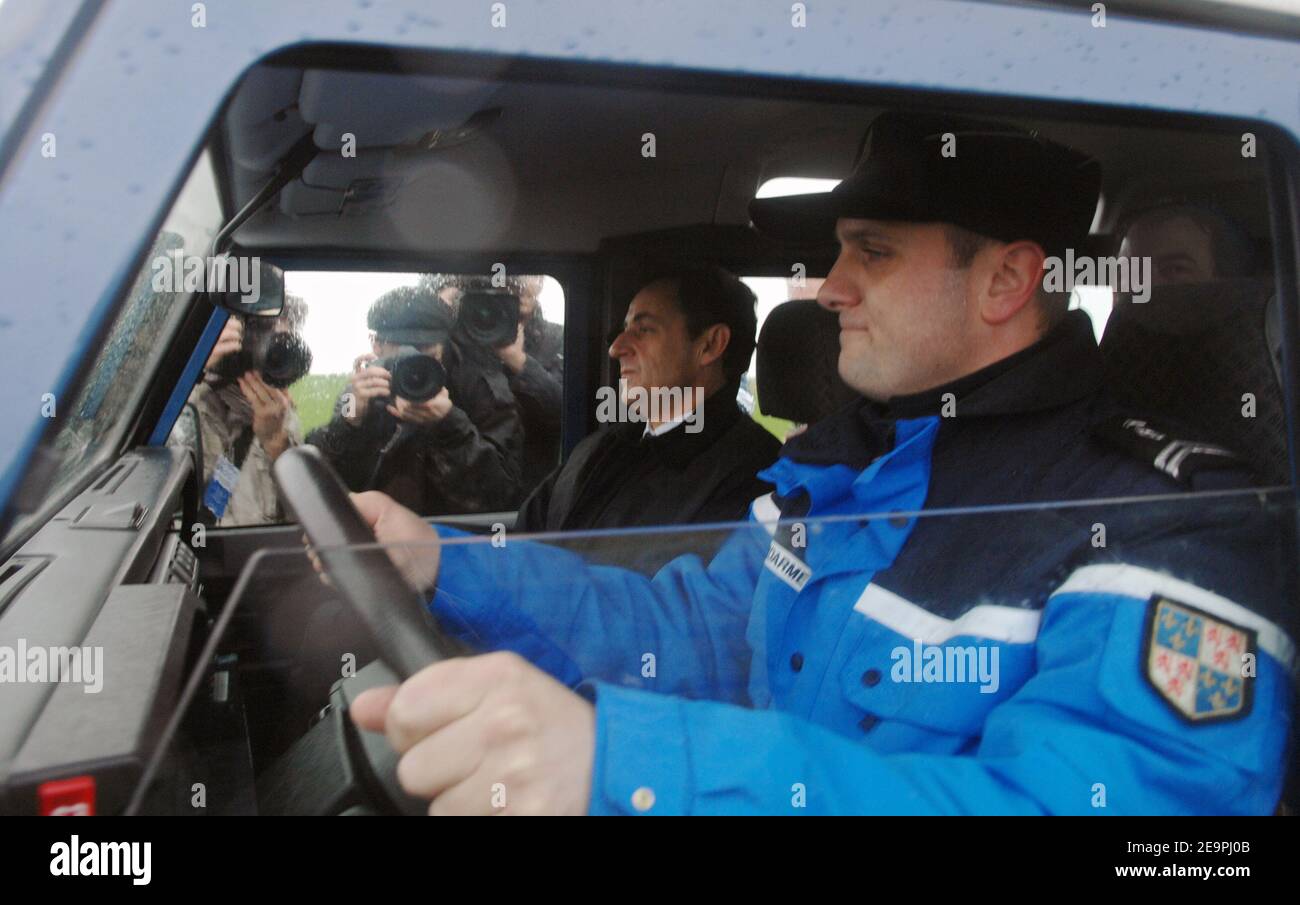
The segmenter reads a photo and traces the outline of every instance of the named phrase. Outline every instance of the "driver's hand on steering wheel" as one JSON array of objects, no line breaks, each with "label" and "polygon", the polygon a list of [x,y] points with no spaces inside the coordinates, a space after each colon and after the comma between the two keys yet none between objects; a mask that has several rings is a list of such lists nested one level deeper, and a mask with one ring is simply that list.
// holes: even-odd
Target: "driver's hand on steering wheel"
[{"label": "driver's hand on steering wheel", "polygon": [[435,530],[423,519],[382,492],[369,491],[350,495],[351,500],[380,543],[384,545],[390,559],[414,589],[421,593],[429,593],[436,583],[440,559],[440,540]]},{"label": "driver's hand on steering wheel", "polygon": [[557,814],[578,816],[588,811],[594,753],[595,711],[590,703],[512,652],[446,659],[417,672],[400,686],[371,689],[360,694],[349,708],[353,719],[362,729],[384,733],[401,758],[396,772],[406,793],[430,800],[429,815]]}]

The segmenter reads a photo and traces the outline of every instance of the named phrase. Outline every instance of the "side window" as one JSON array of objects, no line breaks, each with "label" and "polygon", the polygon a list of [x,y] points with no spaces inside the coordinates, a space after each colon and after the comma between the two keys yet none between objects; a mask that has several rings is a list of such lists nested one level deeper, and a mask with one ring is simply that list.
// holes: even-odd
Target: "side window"
[{"label": "side window", "polygon": [[446,516],[513,511],[536,483],[559,463],[562,391],[564,296],[559,282],[546,275],[510,276],[502,288],[483,275],[374,272],[287,272],[286,308],[279,318],[229,322],[191,399],[199,415],[206,466],[205,516],[221,527],[285,521],[270,469],[282,450],[303,443],[318,447],[352,491],[381,490],[423,516]]},{"label": "side window", "polygon": [[353,490],[378,489],[425,516],[462,515],[513,510],[539,480],[559,462],[563,358],[564,295],[559,282],[546,275],[513,276],[500,290],[485,275],[449,274],[298,272],[286,276],[287,291],[302,298],[306,310],[300,334],[311,353],[311,369],[289,389],[303,442],[318,446]]}]

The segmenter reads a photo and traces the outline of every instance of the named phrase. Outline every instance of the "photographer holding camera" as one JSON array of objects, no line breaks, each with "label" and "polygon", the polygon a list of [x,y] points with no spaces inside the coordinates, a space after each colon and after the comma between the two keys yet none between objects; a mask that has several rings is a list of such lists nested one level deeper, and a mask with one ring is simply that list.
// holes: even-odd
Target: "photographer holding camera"
[{"label": "photographer holding camera", "polygon": [[513,342],[493,349],[505,368],[511,390],[518,401],[525,429],[523,460],[523,489],[529,493],[559,465],[563,392],[563,327],[546,320],[538,302],[543,280],[542,276],[519,276],[506,279],[506,290],[519,298],[519,323]]},{"label": "photographer holding camera", "polygon": [[467,367],[461,349],[452,340],[453,320],[449,307],[423,286],[397,288],[378,298],[367,315],[373,353],[358,357],[349,384],[336,404],[332,421],[308,435],[307,442],[320,448],[352,491],[381,490],[423,515],[465,514],[510,508],[519,493],[522,428],[512,395],[484,384],[475,368]]},{"label": "photographer holding camera", "polygon": [[304,301],[294,296],[286,296],[282,313],[275,317],[231,317],[226,323],[206,363],[203,379],[188,397],[197,414],[203,458],[203,512],[217,526],[263,524],[284,519],[270,467],[285,450],[303,441],[297,412],[285,389],[309,370],[312,355],[298,333],[307,313]]},{"label": "photographer holding camera", "polygon": [[476,373],[493,394],[516,401],[523,428],[521,493],[516,505],[558,465],[562,401],[563,329],[545,320],[538,302],[543,277],[537,276],[515,276],[506,278],[502,287],[495,287],[490,277],[433,277],[430,284],[443,286],[458,292],[452,301],[442,293],[438,296],[453,306],[456,322],[452,340],[462,354],[465,367]]}]

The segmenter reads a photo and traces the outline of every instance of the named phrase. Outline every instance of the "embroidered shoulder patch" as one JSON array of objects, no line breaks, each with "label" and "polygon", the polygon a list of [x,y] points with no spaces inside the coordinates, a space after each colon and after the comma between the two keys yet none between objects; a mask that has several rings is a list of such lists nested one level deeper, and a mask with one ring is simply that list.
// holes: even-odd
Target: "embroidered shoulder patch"
[{"label": "embroidered shoulder patch", "polygon": [[1248,714],[1252,704],[1253,678],[1243,675],[1244,654],[1256,655],[1256,639],[1254,631],[1223,620],[1192,606],[1157,595],[1148,603],[1147,630],[1142,657],[1144,674],[1157,693],[1184,719],[1197,723],[1240,718]]}]

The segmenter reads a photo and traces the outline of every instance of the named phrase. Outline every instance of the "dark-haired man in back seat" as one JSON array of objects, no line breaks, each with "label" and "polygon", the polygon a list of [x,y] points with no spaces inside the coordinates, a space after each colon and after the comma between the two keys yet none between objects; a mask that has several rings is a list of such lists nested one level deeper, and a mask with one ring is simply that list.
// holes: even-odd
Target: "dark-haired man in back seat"
[{"label": "dark-haired man in back seat", "polygon": [[[563,466],[554,472],[523,502],[515,530],[532,532],[737,521],[746,518],[751,501],[772,489],[755,475],[775,460],[780,447],[776,440],[736,406],[738,386],[753,353],[756,331],[755,296],[737,277],[718,267],[699,267],[670,272],[649,282],[631,299],[622,330],[613,336],[608,353],[620,364],[620,390],[624,398],[666,390],[683,401],[680,408],[655,412],[651,406],[646,419],[610,425],[581,441]],[[641,568],[651,571],[677,554],[668,538],[662,538],[637,558]],[[699,539],[682,538],[688,549],[700,551]],[[704,395],[700,405],[692,396]]]},{"label": "dark-haired man in back seat", "polygon": [[1214,206],[1203,203],[1168,201],[1147,207],[1129,218],[1124,228],[1120,257],[1148,257],[1152,259],[1152,284],[1157,286],[1243,277],[1252,273],[1254,253],[1250,238],[1244,229]]}]

